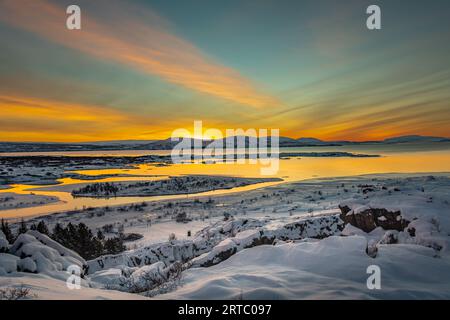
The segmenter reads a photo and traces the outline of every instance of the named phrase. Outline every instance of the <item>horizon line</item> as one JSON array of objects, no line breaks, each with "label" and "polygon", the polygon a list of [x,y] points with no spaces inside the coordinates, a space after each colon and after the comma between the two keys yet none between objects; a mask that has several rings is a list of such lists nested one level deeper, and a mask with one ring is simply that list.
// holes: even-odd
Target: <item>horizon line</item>
[{"label": "horizon line", "polygon": [[[131,142],[135,142],[139,141],[143,142],[154,142],[170,140],[172,138],[170,137],[162,139],[132,139],[110,140],[104,140],[82,141],[67,141],[63,142],[59,141],[14,141],[0,140],[0,143],[13,143],[36,144],[81,144],[100,143],[104,143]],[[324,140],[313,137],[304,137],[294,138],[287,136],[279,136],[279,138],[288,138],[293,140],[308,139],[314,139],[323,142],[327,143],[350,142],[360,143],[369,142],[382,142],[386,140],[391,139],[406,137],[436,138],[445,139],[450,139],[450,137],[436,136],[423,135],[417,134],[408,134],[406,135],[391,136],[378,140],[342,140],[344,139],[336,140]],[[183,139],[195,139],[207,141],[213,141],[219,139],[214,139],[190,137],[177,137]],[[238,137],[236,136],[225,136],[221,139],[224,139],[230,137]],[[258,137],[260,138],[271,137],[269,136],[265,136],[263,137]],[[244,137],[250,137],[252,136],[246,135]]]}]

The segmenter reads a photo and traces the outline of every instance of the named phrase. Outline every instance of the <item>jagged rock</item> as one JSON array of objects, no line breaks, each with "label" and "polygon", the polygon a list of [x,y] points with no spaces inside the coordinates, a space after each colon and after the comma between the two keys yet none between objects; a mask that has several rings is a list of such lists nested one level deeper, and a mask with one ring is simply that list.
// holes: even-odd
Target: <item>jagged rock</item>
[{"label": "jagged rock", "polygon": [[341,212],[341,215],[340,216],[342,220],[342,215],[345,214],[349,213],[352,209],[349,206],[345,205],[339,205],[339,208]]},{"label": "jagged rock", "polygon": [[238,246],[233,239],[225,239],[216,246],[209,252],[202,255],[197,258],[193,259],[192,266],[197,267],[209,267],[219,263],[227,259],[233,255],[238,251]]},{"label": "jagged rock", "polygon": [[103,256],[88,262],[89,266],[89,273],[92,274],[104,269],[113,268],[122,265],[129,267],[140,267],[153,264],[157,262],[162,262],[167,266],[178,261],[184,263],[188,262],[195,267],[208,267],[222,262],[241,250],[261,245],[271,245],[276,240],[298,240],[306,238],[322,239],[326,237],[340,233],[345,225],[338,215],[306,218],[275,228],[265,228],[266,221],[253,219],[240,219],[219,222],[200,231],[193,240],[179,240],[157,244],[116,255]]},{"label": "jagged rock", "polygon": [[407,231],[411,237],[415,237],[416,233],[416,229],[414,227],[408,226]]},{"label": "jagged rock", "polygon": [[231,237],[243,231],[260,227],[264,224],[262,221],[254,219],[238,219],[230,221],[224,222],[219,222],[200,231],[193,240],[177,240],[148,246],[116,255],[108,255],[97,258],[88,262],[89,268],[89,273],[92,274],[98,271],[123,265],[130,267],[140,267],[161,261],[167,266],[177,261],[182,262],[186,262],[205,253],[210,251],[225,238]]},{"label": "jagged rock", "polygon": [[297,240],[305,238],[309,238],[322,239],[327,237],[333,235],[340,233],[344,228],[344,222],[336,215],[331,216],[308,218],[302,219],[298,221],[291,223],[285,225],[279,229],[275,231],[276,238],[282,240]]},{"label": "jagged rock", "polygon": [[379,244],[393,244],[398,243],[398,231],[394,230],[390,230],[386,232],[385,233],[381,239],[380,238]]},{"label": "jagged rock", "polygon": [[378,253],[378,250],[376,241],[372,240],[370,240],[367,245],[366,251],[367,255],[373,258],[377,258],[376,257]]},{"label": "jagged rock", "polygon": [[[429,247],[437,251],[445,250],[449,250],[450,246],[450,240],[448,236],[440,234],[439,225],[432,219],[429,221],[421,219],[414,219],[408,226],[406,230],[411,237],[411,242],[424,246]],[[415,236],[411,236],[412,232]]]},{"label": "jagged rock", "polygon": [[224,240],[209,252],[193,260],[192,265],[198,267],[208,267],[219,263],[227,259],[239,251],[261,245],[272,245],[276,239],[283,240],[298,240],[308,238],[322,239],[331,235],[339,233],[344,227],[343,223],[338,216],[327,216],[325,217],[306,218],[295,222],[287,224],[281,227],[274,229],[269,229],[261,228],[256,230],[252,229],[240,232],[236,236]]},{"label": "jagged rock", "polygon": [[276,236],[270,235],[266,235],[263,230],[256,229],[256,230],[251,229],[245,231],[239,232],[235,237],[231,238],[237,245],[239,249],[243,249],[266,244],[272,244]]},{"label": "jagged rock", "polygon": [[389,211],[383,208],[372,208],[364,206],[353,209],[345,205],[340,205],[339,207],[341,211],[340,217],[346,224],[348,223],[366,232],[370,232],[379,226],[386,230],[392,230],[403,231],[410,222],[402,218],[400,211]]},{"label": "jagged rock", "polygon": [[165,265],[163,262],[156,262],[156,263],[149,265],[144,266],[138,269],[131,274],[129,286],[131,286],[131,291],[136,292],[142,292],[146,291],[163,282],[166,280],[166,275],[164,271]]}]

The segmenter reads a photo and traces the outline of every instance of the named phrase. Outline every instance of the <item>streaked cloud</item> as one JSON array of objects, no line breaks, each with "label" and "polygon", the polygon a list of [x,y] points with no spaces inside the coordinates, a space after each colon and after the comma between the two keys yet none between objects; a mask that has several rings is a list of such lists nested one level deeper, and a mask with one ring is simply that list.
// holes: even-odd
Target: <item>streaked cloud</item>
[{"label": "streaked cloud", "polygon": [[0,94],[1,99],[0,141],[15,140],[69,141],[168,138],[173,129],[182,127],[190,129],[194,120],[203,120],[205,127],[225,128],[279,128],[282,134],[290,137],[311,136],[328,140],[371,140],[406,134],[450,136],[450,84],[449,43],[444,41],[450,34],[446,13],[450,3],[430,4],[412,0],[407,13],[400,3],[383,1],[383,31],[372,33],[365,28],[365,8],[370,0],[352,0],[343,4],[330,0],[316,2],[283,0],[258,2],[245,0],[228,3],[215,1],[177,2],[130,0],[126,1],[78,0],[83,16],[82,31],[70,31],[65,28],[65,7],[71,0],[0,0],[0,35],[4,41],[0,55]]},{"label": "streaked cloud", "polygon": [[125,139],[129,136],[144,138],[149,138],[159,131],[166,135],[164,122],[159,119],[130,114],[95,105],[84,105],[31,97],[11,96],[0,95],[0,108],[2,116],[0,118],[0,137],[6,137],[8,141],[82,141],[103,140],[105,136],[114,139]]},{"label": "streaked cloud", "polygon": [[141,8],[110,1],[103,2],[103,11],[108,11],[109,19],[98,19],[90,12],[83,11],[82,30],[78,31],[70,31],[65,28],[66,9],[46,0],[37,0],[26,2],[14,0],[6,0],[1,3],[0,20],[14,26],[34,33],[46,39],[95,57],[126,65],[145,73],[158,76],[168,82],[188,88],[197,92],[228,100],[239,104],[256,108],[274,107],[280,104],[279,100],[270,95],[263,93],[250,81],[244,77],[237,71],[222,65],[204,54],[191,43],[174,34],[169,30],[168,23],[146,8],[143,13]]}]

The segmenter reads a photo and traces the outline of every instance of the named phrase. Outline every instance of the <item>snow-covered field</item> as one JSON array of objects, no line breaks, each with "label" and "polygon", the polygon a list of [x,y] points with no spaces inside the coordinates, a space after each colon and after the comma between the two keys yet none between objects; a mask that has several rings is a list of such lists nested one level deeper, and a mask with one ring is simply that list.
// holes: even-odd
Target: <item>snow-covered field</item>
[{"label": "snow-covered field", "polygon": [[[83,222],[95,230],[108,222],[116,228],[121,225],[126,232],[142,233],[143,238],[128,244],[129,250],[117,255],[103,256],[90,261],[85,261],[35,231],[30,231],[14,243],[8,243],[0,233],[0,289],[22,285],[31,289],[28,298],[48,298],[83,299],[100,298],[123,299],[148,297],[162,299],[348,299],[371,298],[392,299],[405,298],[450,299],[450,179],[448,174],[418,175],[378,175],[314,180],[284,184],[238,194],[177,200],[161,201],[134,206],[120,206],[102,210],[98,208],[72,213],[63,213],[37,219],[45,220],[51,227],[53,223]],[[65,281],[68,277],[67,268],[73,262],[82,268],[83,278],[80,290],[68,290]],[[366,282],[369,276],[366,269],[372,265],[379,266],[381,273],[381,289],[369,289]],[[176,222],[181,211],[186,219]],[[168,240],[170,233],[174,233],[176,239]]]},{"label": "snow-covered field", "polygon": [[188,175],[190,176],[170,177],[163,179],[152,181],[101,183],[89,184],[81,188],[72,191],[72,195],[78,197],[100,197],[141,196],[174,195],[177,194],[191,194],[222,189],[228,189],[245,186],[258,183],[281,181],[283,179],[273,178],[247,178],[220,176]]},{"label": "snow-covered field", "polygon": [[[367,238],[363,236],[333,236],[319,241],[308,241],[297,243],[285,243],[273,246],[266,245],[243,250],[220,264],[207,268],[194,268],[185,272],[182,287],[172,292],[158,297],[162,299],[329,299],[364,299],[368,298],[391,299],[450,299],[450,262],[448,256],[436,258],[432,249],[415,245],[402,244],[378,245],[378,256],[374,259],[366,255]],[[381,270],[381,290],[369,290],[365,284],[369,275],[366,272],[368,266],[376,264]]]},{"label": "snow-covered field", "polygon": [[8,192],[4,193],[0,193],[0,210],[5,210],[23,208],[30,207],[52,203],[60,201],[57,197],[52,196],[48,196],[29,194],[19,194]]}]

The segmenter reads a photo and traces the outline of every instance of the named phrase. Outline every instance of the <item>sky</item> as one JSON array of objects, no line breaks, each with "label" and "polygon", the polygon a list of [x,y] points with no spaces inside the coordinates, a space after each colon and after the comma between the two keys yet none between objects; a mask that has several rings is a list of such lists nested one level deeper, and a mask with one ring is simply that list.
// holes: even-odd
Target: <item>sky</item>
[{"label": "sky", "polygon": [[[129,0],[76,0],[0,0],[0,141],[79,142],[83,141],[165,139],[177,128],[192,130],[194,120],[202,120],[204,129],[279,129],[281,135],[294,138],[311,137],[327,140],[378,140],[395,136],[414,134],[450,137],[450,2],[446,0],[421,1],[331,0]],[[373,3],[381,7],[382,30],[368,30],[366,8]],[[81,9],[81,30],[67,30],[66,7],[76,3]]]}]

